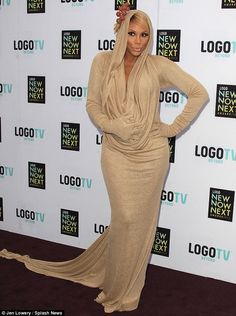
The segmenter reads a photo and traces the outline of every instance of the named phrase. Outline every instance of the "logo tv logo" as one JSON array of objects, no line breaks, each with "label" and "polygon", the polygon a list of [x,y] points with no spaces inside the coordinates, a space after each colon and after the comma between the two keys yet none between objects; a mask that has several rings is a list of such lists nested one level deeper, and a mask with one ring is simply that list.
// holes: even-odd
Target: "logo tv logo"
[{"label": "logo tv logo", "polygon": [[81,59],[81,30],[69,30],[67,31],[62,31],[62,59]]},{"label": "logo tv logo", "polygon": [[79,213],[76,211],[69,210],[65,209],[61,209],[61,234],[77,237],[79,236]]},{"label": "logo tv logo", "polygon": [[28,103],[45,103],[45,77],[43,76],[28,76]]},{"label": "logo tv logo", "polygon": [[11,0],[0,0],[0,10],[1,10],[3,6],[10,6],[11,2]]},{"label": "logo tv logo", "polygon": [[234,200],[235,192],[233,191],[226,190],[214,188],[210,188],[209,200],[208,217],[209,218],[221,220],[228,221],[232,222],[233,218]]},{"label": "logo tv logo", "polygon": [[40,189],[45,189],[46,179],[45,168],[45,164],[36,162],[28,162],[28,183],[29,187]]},{"label": "logo tv logo", "polygon": [[45,214],[36,210],[37,211],[31,210],[27,210],[20,208],[16,208],[16,216],[17,218],[26,219],[24,220],[33,223],[39,222],[43,223],[45,218]]},{"label": "logo tv logo", "polygon": [[86,86],[61,86],[60,89],[60,95],[64,97],[71,97],[69,98],[73,101],[81,101],[82,99],[87,97],[87,93],[88,87]]},{"label": "logo tv logo", "polygon": [[234,0],[222,0],[221,8],[224,9],[231,9],[236,8],[236,1]]},{"label": "logo tv logo", "polygon": [[11,94],[12,92],[12,87],[13,87],[12,83],[0,83],[0,96],[3,95],[7,94]]},{"label": "logo tv logo", "polygon": [[236,85],[217,84],[216,100],[215,115],[217,117],[225,117],[236,118]]},{"label": "logo tv logo", "polygon": [[156,233],[152,249],[152,253],[155,254],[164,256],[169,257],[170,239],[170,229],[163,228],[159,227],[157,227]]},{"label": "logo tv logo", "polygon": [[111,50],[113,50],[115,44],[115,40],[114,39],[110,40],[107,39],[103,40],[98,40],[98,50],[102,51],[102,50],[106,51]]},{"label": "logo tv logo", "polygon": [[126,3],[128,3],[131,10],[136,10],[137,6],[137,0],[115,0],[115,10],[118,10],[119,8],[119,6],[121,6]]},{"label": "logo tv logo", "polygon": [[45,41],[43,40],[38,39],[36,40],[14,40],[13,45],[14,43],[14,50],[17,51],[22,51],[29,54],[33,53],[37,51],[42,51],[44,48]]},{"label": "logo tv logo", "polygon": [[231,148],[227,148],[217,147],[211,146],[209,147],[205,145],[195,145],[195,156],[198,157],[208,158],[208,162],[210,162],[223,163],[224,159],[226,161],[236,161],[236,152],[235,150]]},{"label": "logo tv logo", "polygon": [[62,122],[61,125],[61,149],[68,150],[80,151],[80,124],[76,123],[72,123]]},{"label": "logo tv logo", "polygon": [[14,168],[12,167],[0,165],[0,178],[4,178],[8,176],[12,177],[14,172]]},{"label": "logo tv logo", "polygon": [[160,96],[159,100],[165,107],[172,108],[178,108],[180,104],[181,105],[184,105],[182,104],[186,103],[187,98],[184,94],[177,91],[169,90],[171,91],[162,91],[160,92]]},{"label": "logo tv logo", "polygon": [[179,30],[158,30],[157,33],[157,38],[156,55],[164,56],[175,62],[178,62],[180,57],[180,39],[181,31]]},{"label": "logo tv logo", "polygon": [[84,1],[85,3],[90,1],[91,2],[96,1],[94,0],[61,0],[61,3],[70,4],[71,4],[72,7],[77,7],[84,6]]},{"label": "logo tv logo", "polygon": [[94,226],[94,232],[96,233],[103,234],[104,232],[104,231],[109,227],[101,224],[99,224],[95,223]]},{"label": "logo tv logo", "polygon": [[27,0],[27,12],[28,14],[33,13],[45,13],[45,0]]},{"label": "logo tv logo", "polygon": [[189,253],[195,255],[200,255],[202,260],[206,260],[211,262],[215,262],[217,260],[221,260],[228,261],[230,258],[230,250],[222,249],[220,248],[210,247],[206,245],[195,244],[189,243],[188,250]]},{"label": "logo tv logo", "polygon": [[187,201],[187,197],[188,195],[187,193],[177,192],[162,190],[161,198],[161,202],[162,204],[166,204],[172,206],[175,204],[180,204],[185,205]]},{"label": "logo tv logo", "polygon": [[75,176],[64,175],[60,174],[60,184],[67,186],[68,186],[72,189],[78,190],[85,189],[91,189],[92,183],[92,179],[83,177]]},{"label": "logo tv logo", "polygon": [[96,134],[96,145],[101,145],[102,144],[103,136],[104,135]]},{"label": "logo tv logo", "polygon": [[3,221],[3,199],[4,198],[0,197],[0,221]]},{"label": "logo tv logo", "polygon": [[44,137],[45,130],[40,128],[35,128],[23,127],[19,127],[15,126],[15,136],[20,137],[24,137],[24,139],[31,140],[39,139],[43,139]]},{"label": "logo tv logo", "polygon": [[214,41],[216,42],[209,40],[211,41],[201,41],[201,52],[204,53],[215,53],[215,57],[230,57],[231,55],[236,53],[236,41],[220,41],[222,40]]}]

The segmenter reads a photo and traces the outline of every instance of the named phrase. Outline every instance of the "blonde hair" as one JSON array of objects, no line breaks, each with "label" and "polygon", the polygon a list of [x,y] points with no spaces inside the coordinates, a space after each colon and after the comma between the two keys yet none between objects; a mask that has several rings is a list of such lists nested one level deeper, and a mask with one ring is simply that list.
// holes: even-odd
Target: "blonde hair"
[{"label": "blonde hair", "polygon": [[[135,11],[135,13],[131,16],[130,21],[130,22],[134,22],[141,23],[145,22],[148,26],[149,28],[149,22],[147,16],[144,12],[140,11]],[[124,23],[124,21],[120,23],[118,22],[116,22],[114,26],[114,33],[116,34],[119,30],[121,26],[122,23]],[[130,12],[132,12],[131,10]]]},{"label": "blonde hair", "polygon": [[145,22],[148,26],[148,21],[147,16],[142,13],[141,11],[136,11],[138,12],[135,12],[133,16],[130,18],[130,22],[134,22],[141,23]]}]

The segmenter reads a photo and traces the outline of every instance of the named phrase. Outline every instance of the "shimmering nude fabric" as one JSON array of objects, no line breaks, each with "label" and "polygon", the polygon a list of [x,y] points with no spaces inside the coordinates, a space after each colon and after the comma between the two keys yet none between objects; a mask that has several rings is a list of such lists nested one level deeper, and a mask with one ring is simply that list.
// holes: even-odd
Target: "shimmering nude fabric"
[{"label": "shimmering nude fabric", "polygon": [[[130,19],[137,11],[130,11],[127,15],[118,32],[115,46],[113,51],[100,53],[95,57],[91,68],[87,104],[87,111],[94,124],[104,132],[101,160],[102,169],[109,197],[111,209],[111,221],[109,227],[83,254],[72,260],[63,262],[49,262],[33,259],[27,256],[22,256],[4,250],[0,252],[0,256],[11,259],[13,258],[23,262],[28,269],[46,275],[65,279],[102,289],[96,301],[104,306],[104,312],[109,313],[116,311],[127,311],[137,308],[145,279],[146,270],[152,247],[158,220],[160,197],[167,172],[169,163],[169,157],[168,138],[176,135],[185,129],[195,117],[208,98],[207,92],[203,86],[174,63],[166,58],[149,54],[152,41],[152,28],[150,20],[146,16],[150,29],[150,40],[145,50],[137,60],[126,83],[124,69],[124,56],[126,48],[127,34]],[[188,101],[180,115],[169,125],[160,121],[159,108],[159,98],[160,90],[172,87],[179,89],[188,96]],[[126,132],[122,138],[122,131]]]}]

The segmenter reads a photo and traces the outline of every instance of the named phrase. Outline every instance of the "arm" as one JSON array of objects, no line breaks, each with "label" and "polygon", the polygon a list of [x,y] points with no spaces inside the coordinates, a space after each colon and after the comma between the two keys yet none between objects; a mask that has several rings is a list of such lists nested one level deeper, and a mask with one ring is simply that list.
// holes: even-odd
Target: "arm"
[{"label": "arm", "polygon": [[182,91],[188,98],[187,102],[183,110],[175,119],[172,124],[169,125],[161,122],[160,125],[160,132],[162,136],[172,137],[183,131],[186,127],[190,125],[191,121],[196,117],[200,110],[203,106],[209,99],[208,94],[206,90],[202,85],[202,84],[181,69],[178,65],[166,58],[162,57],[161,71],[160,80],[161,88],[169,88],[174,87]]},{"label": "arm", "polygon": [[104,60],[103,55],[99,54],[97,55],[96,55],[92,63],[92,65],[90,71],[88,87],[88,93],[86,107],[87,112],[89,116],[93,122],[97,127],[105,132],[108,132],[109,128],[109,120],[107,116],[102,110],[101,88],[101,84],[104,78]]},{"label": "arm", "polygon": [[95,125],[104,132],[116,135],[124,141],[138,139],[140,131],[139,128],[139,124],[134,123],[132,117],[123,117],[113,119],[109,119],[107,115],[103,112],[102,107],[102,100],[101,87],[105,77],[104,73],[104,69],[108,66],[105,61],[106,56],[102,54],[97,54],[94,59],[91,67],[88,86],[88,93],[86,107],[87,112],[89,116]]}]

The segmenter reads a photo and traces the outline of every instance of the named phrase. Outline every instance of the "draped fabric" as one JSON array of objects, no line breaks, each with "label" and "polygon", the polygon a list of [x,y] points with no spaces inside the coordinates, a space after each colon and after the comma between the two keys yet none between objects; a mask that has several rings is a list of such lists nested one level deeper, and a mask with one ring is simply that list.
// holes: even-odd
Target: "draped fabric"
[{"label": "draped fabric", "polygon": [[[115,119],[121,117],[124,119],[129,116],[129,122],[135,125],[139,124],[140,128],[139,138],[134,141],[123,141],[115,135],[109,135],[107,140],[112,146],[124,151],[135,149],[139,149],[144,147],[151,129],[156,109],[157,98],[160,92],[156,84],[152,84],[155,79],[153,72],[152,65],[147,58],[152,47],[153,35],[153,31],[151,22],[148,16],[142,12],[148,24],[150,32],[148,44],[145,49],[135,63],[126,83],[124,68],[124,55],[126,50],[129,22],[134,14],[142,11],[130,11],[127,15],[118,32],[114,49],[110,55],[109,64],[106,64],[104,68],[105,69],[104,84],[100,87],[102,98],[100,104],[102,113],[104,113],[108,119]],[[94,95],[89,93],[88,98],[87,107],[89,114],[92,114],[89,106],[93,107],[95,103],[93,99]],[[93,82],[96,77],[91,70],[90,80]],[[94,118],[96,123],[98,118]],[[98,63],[102,62],[99,59]],[[90,96],[93,100],[90,101]]]},{"label": "draped fabric", "polygon": [[[104,132],[101,159],[101,165],[111,207],[111,221],[107,230],[81,255],[71,260],[62,262],[50,262],[33,259],[28,256],[23,256],[2,250],[0,256],[10,259],[15,259],[24,263],[27,268],[38,273],[69,280],[93,287],[99,287],[101,291],[95,302],[102,304],[106,313],[117,311],[128,311],[137,308],[145,281],[146,268],[149,260],[155,234],[159,213],[160,196],[168,170],[169,158],[168,137],[176,135],[185,129],[196,116],[208,98],[207,92],[199,82],[185,72],[178,65],[163,57],[150,55],[149,51],[152,44],[152,25],[146,14],[140,11],[130,11],[127,15],[118,32],[115,46],[113,52],[99,53],[94,59],[90,73],[87,104],[87,111],[94,124]],[[147,47],[138,58],[126,83],[124,68],[124,56],[126,48],[128,28],[130,19],[137,12],[147,19],[150,31],[150,37]],[[170,125],[161,122],[159,111],[159,97],[160,89],[174,87],[184,92],[188,97],[188,101],[183,110]],[[114,123],[118,118],[122,128],[128,126],[131,130],[136,127],[139,137],[123,139],[114,132]]]}]

